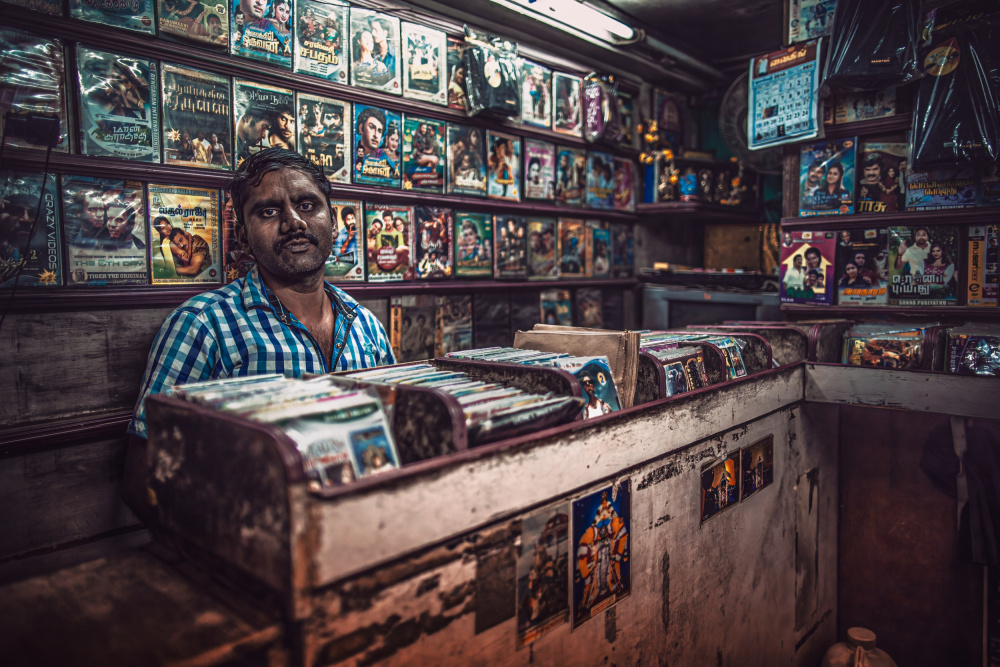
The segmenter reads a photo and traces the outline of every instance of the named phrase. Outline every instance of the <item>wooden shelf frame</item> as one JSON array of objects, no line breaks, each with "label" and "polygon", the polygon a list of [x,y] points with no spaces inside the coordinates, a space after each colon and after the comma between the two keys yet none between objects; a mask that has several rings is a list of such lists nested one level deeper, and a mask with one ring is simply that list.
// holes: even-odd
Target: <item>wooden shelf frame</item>
[{"label": "wooden shelf frame", "polygon": [[866,213],[862,214],[800,217],[786,217],[781,219],[782,230],[836,231],[842,229],[854,229],[896,226],[909,226],[925,224],[957,225],[986,224],[995,222],[1000,216],[1000,208],[994,207],[971,208],[917,211],[910,211],[880,214]]},{"label": "wooden shelf frame", "polygon": [[729,206],[699,202],[670,201],[654,203],[639,203],[636,207],[636,213],[639,217],[639,222],[647,222],[652,221],[669,223],[673,222],[695,220],[710,222],[720,222],[742,224],[764,224],[764,215],[763,210],[755,207],[739,206]]},{"label": "wooden shelf frame", "polygon": [[792,304],[781,304],[781,312],[796,316],[846,316],[855,318],[876,317],[912,318],[963,319],[973,318],[980,321],[1000,321],[1000,308],[992,307],[944,306],[926,306],[922,307],[908,306],[855,306]]}]

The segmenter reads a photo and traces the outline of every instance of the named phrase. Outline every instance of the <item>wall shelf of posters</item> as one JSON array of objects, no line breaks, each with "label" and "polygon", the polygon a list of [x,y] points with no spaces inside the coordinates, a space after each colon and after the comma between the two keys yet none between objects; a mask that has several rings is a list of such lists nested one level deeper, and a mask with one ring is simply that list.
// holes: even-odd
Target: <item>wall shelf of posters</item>
[{"label": "wall shelf of posters", "polygon": [[952,225],[993,223],[997,218],[997,208],[985,208],[931,210],[929,211],[910,211],[894,213],[841,215],[818,217],[787,217],[781,219],[782,229],[786,231],[798,229],[820,231],[928,224],[945,224]]},{"label": "wall shelf of posters", "polygon": [[662,218],[666,223],[679,219],[697,219],[714,222],[757,224],[761,223],[761,211],[754,207],[744,206],[728,206],[699,202],[668,201],[655,203],[639,203],[636,207],[636,212],[640,219],[648,219],[654,217]]},{"label": "wall shelf of posters", "polygon": [[[144,285],[129,287],[85,288],[54,287],[50,289],[18,290],[11,302],[8,312],[17,313],[170,307],[176,307],[188,299],[220,286],[210,283],[188,287]],[[537,291],[554,288],[564,289],[593,287],[632,289],[640,283],[635,279],[579,279],[520,281],[501,281],[485,279],[477,280],[400,281],[381,283],[334,283],[353,297],[360,299],[381,298],[407,294],[467,294],[488,292]],[[8,299],[9,293],[0,292],[0,298]]]},{"label": "wall shelf of posters", "polygon": [[976,320],[987,321],[1000,321],[1000,309],[988,307],[939,306],[935,307],[893,306],[840,306],[797,304],[781,304],[782,312],[791,315],[805,315],[814,316],[818,314],[844,316],[859,318],[870,317],[916,317],[925,318],[930,317],[941,318],[950,317],[964,319],[974,316]]},{"label": "wall shelf of posters", "polygon": [[45,16],[45,30],[39,30],[38,13],[4,4],[4,25],[37,34],[64,39],[68,44],[82,42],[91,47],[152,58],[174,64],[197,68],[213,73],[250,80],[257,83],[293,89],[298,92],[331,97],[337,100],[376,106],[407,114],[475,126],[502,129],[521,136],[574,147],[590,147],[622,157],[636,159],[640,152],[635,149],[587,143],[584,139],[486,115],[468,117],[463,111],[408,98],[326,80],[246,58],[232,56],[227,53],[124,31],[93,23],[88,23],[65,17]]}]

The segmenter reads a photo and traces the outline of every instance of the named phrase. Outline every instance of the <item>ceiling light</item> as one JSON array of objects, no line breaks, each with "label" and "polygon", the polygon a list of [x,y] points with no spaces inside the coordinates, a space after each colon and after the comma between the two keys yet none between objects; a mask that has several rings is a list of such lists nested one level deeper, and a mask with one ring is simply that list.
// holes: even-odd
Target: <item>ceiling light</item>
[{"label": "ceiling light", "polygon": [[491,0],[495,3],[522,14],[536,19],[544,17],[564,26],[568,26],[586,34],[609,41],[605,35],[622,40],[629,40],[636,34],[632,28],[606,14],[575,0]]}]

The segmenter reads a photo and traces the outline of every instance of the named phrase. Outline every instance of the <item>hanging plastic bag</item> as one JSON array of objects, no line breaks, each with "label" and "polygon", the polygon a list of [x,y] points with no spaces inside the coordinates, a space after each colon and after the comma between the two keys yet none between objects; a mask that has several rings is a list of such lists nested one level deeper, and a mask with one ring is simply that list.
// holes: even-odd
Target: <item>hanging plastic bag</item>
[{"label": "hanging plastic bag", "polygon": [[892,0],[888,2],[873,0],[838,0],[828,50],[829,54],[824,85],[835,92],[876,91],[905,84],[919,76],[917,53],[920,27],[919,0]]},{"label": "hanging plastic bag", "polygon": [[583,138],[590,143],[600,142],[612,145],[619,145],[624,135],[624,129],[617,97],[617,83],[613,76],[599,77],[595,72],[584,78],[583,91]]},{"label": "hanging plastic bag", "polygon": [[467,115],[473,116],[483,111],[492,111],[519,121],[521,116],[521,100],[519,92],[520,88],[521,62],[518,57],[516,44],[488,34],[477,33],[465,25],[467,47],[463,53],[463,62],[465,66],[467,98],[466,103]]},{"label": "hanging plastic bag", "polygon": [[987,166],[1000,161],[1000,11],[994,2],[975,2],[938,10],[931,13],[925,33],[927,37],[922,53],[925,77],[919,82],[914,107],[911,159],[914,166],[920,170],[954,167],[958,165]]}]

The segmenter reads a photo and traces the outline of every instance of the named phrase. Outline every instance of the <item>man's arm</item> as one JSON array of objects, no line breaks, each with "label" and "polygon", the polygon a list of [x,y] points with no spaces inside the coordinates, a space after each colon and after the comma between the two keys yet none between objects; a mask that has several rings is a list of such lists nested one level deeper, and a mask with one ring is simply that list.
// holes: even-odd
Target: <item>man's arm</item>
[{"label": "man's arm", "polygon": [[201,381],[215,377],[218,358],[218,343],[211,327],[205,323],[197,312],[182,307],[170,314],[161,327],[151,348],[129,432],[143,438],[147,437],[145,418],[145,399],[152,394],[156,394],[173,385]]},{"label": "man's arm", "polygon": [[189,276],[195,276],[201,273],[210,262],[210,258],[207,254],[197,252],[192,255],[190,263],[186,266],[175,266],[175,270],[178,275]]}]

